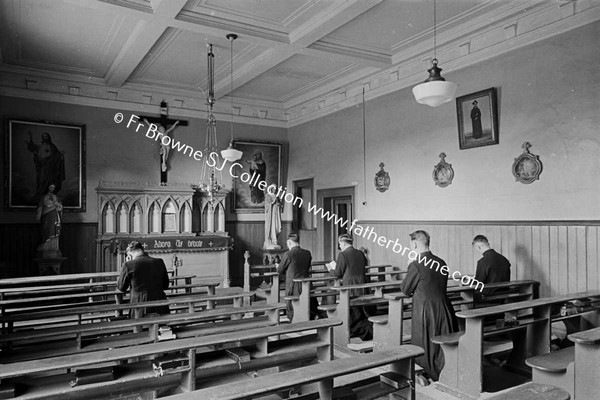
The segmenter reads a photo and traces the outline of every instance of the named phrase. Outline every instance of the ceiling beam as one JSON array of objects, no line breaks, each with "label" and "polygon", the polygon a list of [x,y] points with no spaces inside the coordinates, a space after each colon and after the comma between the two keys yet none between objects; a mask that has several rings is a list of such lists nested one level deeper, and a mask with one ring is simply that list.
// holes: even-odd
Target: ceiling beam
[{"label": "ceiling beam", "polygon": [[121,87],[152,48],[159,39],[170,26],[170,22],[178,15],[187,2],[187,0],[152,0],[153,16],[148,20],[138,22],[133,32],[123,47],[108,71],[106,77],[106,84],[111,87]]},{"label": "ceiling beam", "polygon": [[[325,10],[297,28],[289,34],[289,41],[290,45],[280,44],[262,53],[252,61],[244,60],[242,68],[235,65],[241,62],[234,63],[234,75],[233,90],[240,87],[296,54],[302,54],[307,48],[320,39],[329,34],[383,1],[384,0],[338,0]],[[215,83],[215,92],[222,96],[230,93],[230,79],[228,75]],[[324,54],[314,52],[320,56]]]}]

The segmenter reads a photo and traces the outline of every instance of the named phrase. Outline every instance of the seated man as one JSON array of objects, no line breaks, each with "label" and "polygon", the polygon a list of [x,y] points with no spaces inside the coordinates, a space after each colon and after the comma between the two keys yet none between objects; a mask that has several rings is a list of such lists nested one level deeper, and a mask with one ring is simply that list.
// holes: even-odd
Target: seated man
[{"label": "seated man", "polygon": [[[144,250],[143,245],[139,242],[135,241],[130,243],[127,249],[127,257],[117,282],[117,288],[123,292],[127,290],[131,287],[130,300],[132,304],[150,301],[167,299],[164,292],[169,286],[169,278],[165,264],[162,259],[150,257]],[[142,315],[151,313],[164,314],[168,314],[170,311],[168,306],[161,306],[159,307],[150,307],[142,311]]]},{"label": "seated man", "polygon": [[[342,285],[362,284],[366,282],[366,270],[367,260],[363,252],[353,247],[353,238],[347,234],[343,234],[339,236],[338,242],[341,250],[338,256],[334,269],[330,270],[330,274],[335,277],[342,279]],[[351,307],[350,316],[350,337],[357,337],[365,341],[372,340],[373,329],[371,322],[368,321],[368,317],[373,311],[362,307]],[[351,296],[359,296],[363,294],[363,289],[351,290]]]}]

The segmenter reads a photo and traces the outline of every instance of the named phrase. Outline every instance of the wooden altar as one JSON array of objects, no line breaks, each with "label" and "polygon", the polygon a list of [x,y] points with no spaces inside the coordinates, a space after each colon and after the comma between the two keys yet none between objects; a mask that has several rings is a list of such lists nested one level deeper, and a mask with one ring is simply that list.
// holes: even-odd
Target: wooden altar
[{"label": "wooden altar", "polygon": [[224,213],[223,202],[219,202],[215,207],[207,208],[203,202],[203,195],[190,186],[179,186],[139,185],[124,183],[102,181],[96,189],[98,198],[98,214],[97,263],[101,271],[118,271],[125,260],[127,245],[134,240],[142,243],[147,253],[155,257],[162,258],[169,269],[173,269],[177,275],[196,275],[196,280],[207,279],[219,279],[222,283],[222,287],[229,287],[229,251],[232,247],[233,241],[224,230]]}]

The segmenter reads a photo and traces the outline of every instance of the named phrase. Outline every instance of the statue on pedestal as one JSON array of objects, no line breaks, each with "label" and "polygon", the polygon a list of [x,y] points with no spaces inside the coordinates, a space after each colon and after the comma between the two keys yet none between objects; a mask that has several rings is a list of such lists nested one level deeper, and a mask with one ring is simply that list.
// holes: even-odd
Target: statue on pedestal
[{"label": "statue on pedestal", "polygon": [[273,184],[266,189],[264,202],[265,206],[265,240],[263,246],[264,249],[280,249],[281,247],[277,241],[277,237],[282,228],[281,215],[282,207],[281,200],[272,193],[276,193],[276,186]]},{"label": "statue on pedestal", "polygon": [[37,247],[36,260],[40,267],[40,272],[42,275],[59,273],[61,264],[64,259],[59,248],[59,239],[61,228],[63,207],[56,194],[56,187],[52,182],[48,187],[46,192],[40,200],[36,215],[37,220],[41,222],[41,244]]}]

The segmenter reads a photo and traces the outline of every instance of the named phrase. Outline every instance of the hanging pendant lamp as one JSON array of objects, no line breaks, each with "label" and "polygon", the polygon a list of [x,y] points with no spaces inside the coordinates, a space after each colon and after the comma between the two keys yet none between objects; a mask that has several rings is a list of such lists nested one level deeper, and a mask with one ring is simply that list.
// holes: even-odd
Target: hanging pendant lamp
[{"label": "hanging pendant lamp", "polygon": [[225,36],[230,40],[230,47],[231,51],[230,58],[230,91],[229,95],[231,100],[231,134],[230,143],[228,148],[221,151],[221,156],[225,159],[232,163],[242,158],[243,153],[233,147],[233,121],[234,117],[233,104],[233,41],[239,37],[235,34],[229,34]]},{"label": "hanging pendant lamp", "polygon": [[435,107],[453,100],[457,85],[454,83],[446,81],[441,75],[442,69],[438,67],[438,61],[436,57],[436,0],[434,0],[434,57],[432,61],[432,67],[428,70],[429,76],[425,81],[425,82],[413,87],[412,91],[416,101],[421,104],[425,104],[430,106]]}]

